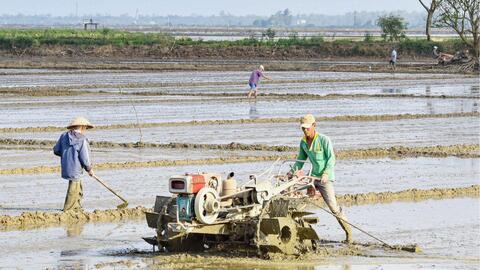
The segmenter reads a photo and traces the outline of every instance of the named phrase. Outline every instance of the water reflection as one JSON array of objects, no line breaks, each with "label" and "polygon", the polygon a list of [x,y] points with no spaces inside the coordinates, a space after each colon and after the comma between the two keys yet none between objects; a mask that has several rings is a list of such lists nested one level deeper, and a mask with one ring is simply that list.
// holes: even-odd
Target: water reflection
[{"label": "water reflection", "polygon": [[425,89],[425,94],[427,97],[431,96],[431,86],[429,85],[427,85]]},{"label": "water reflection", "polygon": [[383,90],[382,88],[382,93],[391,94],[398,94],[405,93],[404,89],[394,88],[384,88]]},{"label": "water reflection", "polygon": [[249,114],[249,118],[252,119],[258,119],[259,117],[259,115],[257,109],[257,101],[255,100],[253,101],[249,101],[249,107],[250,105]]},{"label": "water reflection", "polygon": [[82,223],[78,223],[74,224],[70,224],[65,227],[66,233],[68,238],[69,237],[75,237],[80,236],[83,231],[84,227],[84,224]]},{"label": "water reflection", "polygon": [[472,95],[473,96],[477,97],[480,96],[480,85],[472,85],[470,89],[470,91]]},{"label": "water reflection", "polygon": [[[427,99],[427,110],[429,114],[433,114],[435,113],[433,108],[432,99],[428,98]],[[427,85],[425,89],[425,93],[426,97],[430,97],[431,95],[431,86],[429,85]]]},{"label": "water reflection", "polygon": [[475,100],[472,106],[472,112],[478,112],[479,110],[478,102],[476,101]]},{"label": "water reflection", "polygon": [[[480,95],[480,85],[472,85],[470,89],[470,91],[471,95],[475,97],[479,97]],[[473,103],[472,110],[474,112],[478,112],[479,110],[478,100],[476,98]]]},{"label": "water reflection", "polygon": [[[87,263],[84,258],[74,259],[73,257],[81,255],[85,253],[85,250],[79,249],[67,249],[65,250],[61,250],[59,259],[57,262],[57,269],[67,269],[78,270],[89,269],[89,265]],[[74,224],[67,224],[64,228],[66,232],[67,238],[75,238],[81,235],[83,231],[85,223],[76,223]],[[75,239],[67,240],[68,241],[76,241]]]}]

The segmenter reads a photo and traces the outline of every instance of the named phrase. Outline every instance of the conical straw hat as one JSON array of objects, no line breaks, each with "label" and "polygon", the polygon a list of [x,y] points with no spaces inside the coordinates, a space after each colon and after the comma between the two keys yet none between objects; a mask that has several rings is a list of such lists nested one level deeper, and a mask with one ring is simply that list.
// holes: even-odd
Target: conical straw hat
[{"label": "conical straw hat", "polygon": [[69,129],[76,126],[86,126],[88,130],[89,129],[94,128],[94,127],[86,118],[79,116],[80,117],[76,117],[67,127],[67,129]]}]

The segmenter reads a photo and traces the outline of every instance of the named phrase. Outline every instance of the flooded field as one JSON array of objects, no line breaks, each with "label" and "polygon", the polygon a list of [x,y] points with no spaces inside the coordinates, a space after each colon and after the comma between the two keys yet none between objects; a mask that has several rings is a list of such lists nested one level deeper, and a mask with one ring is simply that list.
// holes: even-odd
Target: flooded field
[{"label": "flooded field", "polygon": [[[478,117],[407,119],[389,121],[327,121],[318,123],[319,130],[335,139],[334,144],[337,149],[353,149],[379,147],[386,147],[399,145],[414,146],[426,146],[460,144],[473,144],[478,142],[478,130],[480,130],[480,122]],[[142,128],[142,136],[143,142],[158,143],[168,143],[172,142],[181,143],[206,144],[226,144],[233,143],[297,146],[302,136],[297,123],[293,122],[283,123],[276,123],[272,121],[272,123],[261,123],[210,125],[190,125],[150,127]],[[140,136],[138,128],[113,129],[113,132],[102,130],[92,130],[89,136],[93,141],[130,142],[137,142]],[[30,139],[43,140],[56,140],[59,132],[15,132],[13,133],[0,133],[0,138]],[[278,135],[272,138],[271,131]],[[198,136],[190,136],[194,133]],[[377,134],[383,134],[380,138]]]},{"label": "flooded field", "polygon": [[[71,73],[64,74],[41,72],[36,71],[34,74],[20,74],[14,75],[0,76],[0,87],[51,86],[71,86],[105,84],[146,83],[181,83],[227,81],[228,82],[243,82],[248,81],[249,72],[205,72],[201,71],[195,72],[151,72],[147,71],[143,72],[106,72],[70,74]],[[277,72],[273,71],[268,73],[277,80],[308,79],[346,79],[391,78],[393,74],[385,73],[363,73],[341,72],[311,72],[305,71]],[[447,74],[442,76],[427,74],[396,74],[394,78],[426,78],[430,77],[443,78],[454,78],[457,76]]]},{"label": "flooded field", "polygon": [[[480,268],[480,202],[480,128],[479,109],[480,93],[477,77],[449,74],[329,72],[267,72],[275,80],[261,83],[260,94],[256,101],[245,98],[249,73],[244,71],[223,72],[21,69],[0,69],[0,249],[0,268],[119,269],[298,269],[473,269]],[[265,260],[254,255],[210,254],[153,254],[151,247],[140,238],[154,233],[141,217],[145,209],[153,206],[156,195],[168,195],[168,177],[187,172],[219,172],[225,177],[230,171],[243,184],[251,174],[260,174],[276,160],[294,158],[302,135],[297,119],[307,113],[313,113],[318,119],[318,131],[332,138],[337,156],[335,191],[350,221],[391,244],[419,244],[423,251],[415,254],[384,249],[359,231],[354,232],[356,244],[352,246],[342,245],[343,234],[335,220],[320,209],[322,201],[314,201],[310,208],[321,220],[315,229],[324,241],[318,252],[294,258],[281,257]],[[84,219],[75,214],[59,217],[68,183],[59,176],[59,159],[52,154],[52,146],[68,123],[77,115],[86,116],[97,128],[86,133],[92,143],[92,156],[97,174],[130,202],[128,213],[113,209],[121,202],[93,179],[84,176]]]},{"label": "flooded field", "polygon": [[[395,192],[414,188],[421,189],[464,187],[479,184],[480,168],[480,159],[469,159],[450,157],[441,159],[433,158],[382,159],[348,160],[339,160],[336,172],[337,176],[336,189],[338,194],[349,194],[391,191]],[[103,178],[128,198],[132,205],[152,206],[156,195],[168,195],[168,178],[172,175],[200,171],[221,173],[225,177],[230,172],[235,172],[239,182],[245,182],[250,174],[259,174],[272,165],[271,161],[270,162],[239,163],[212,165],[199,165],[169,166],[148,168],[104,170],[97,171],[98,175]],[[58,209],[62,207],[64,192],[68,183],[60,178],[58,173],[46,173],[42,174],[0,175],[0,184],[3,209],[0,208],[0,214],[19,214],[23,209]],[[85,175],[84,179],[85,201],[86,210],[103,209],[114,206],[118,199],[110,194],[92,179]],[[49,192],[59,195],[38,198],[38,192],[42,193]],[[18,201],[18,197],[22,197],[22,201]]]},{"label": "flooded field", "polygon": [[[96,268],[106,269],[148,267],[156,269],[185,269],[188,265],[197,264],[197,269],[218,269],[219,264],[224,265],[219,269],[241,269],[247,267],[258,269],[375,269],[381,264],[383,269],[477,269],[479,261],[477,244],[480,239],[478,219],[478,202],[474,199],[450,199],[448,200],[432,200],[420,202],[396,203],[345,207],[351,221],[391,243],[416,243],[423,248],[422,254],[413,254],[400,251],[393,252],[379,248],[355,247],[356,256],[341,256],[309,255],[304,258],[280,259],[265,261],[259,259],[205,254],[192,254],[185,256],[175,254],[161,255],[152,253],[150,246],[138,237],[154,234],[152,230],[147,228],[142,220],[113,223],[76,224],[67,226],[20,231],[1,232],[0,237],[0,248],[9,252],[0,254],[0,267],[5,268],[38,268],[73,268],[77,269]],[[316,228],[323,239],[338,241],[342,239],[341,231],[333,218],[322,212],[317,212],[322,224]],[[372,241],[355,231],[359,241],[370,242]],[[335,254],[334,244],[325,244],[324,248]],[[445,209],[460,209],[465,211],[445,211]],[[18,242],[24,243],[21,247]]]},{"label": "flooded field", "polygon": [[[93,122],[99,125],[126,123],[136,123],[135,110],[141,123],[167,122],[180,121],[223,120],[283,117],[300,117],[309,112],[316,115],[330,116],[351,115],[415,114],[478,112],[478,103],[471,99],[440,99],[434,100],[426,99],[366,98],[362,99],[344,98],[320,100],[287,100],[283,99],[271,100],[259,100],[255,103],[250,102],[246,99],[230,99],[187,100],[148,102],[133,105],[128,103],[112,104],[97,104],[97,102],[81,102],[69,101],[54,105],[33,103],[29,107],[24,103],[17,107],[1,106],[0,113],[6,117],[0,119],[0,127],[61,126],[78,114],[83,115]],[[75,105],[75,111],[70,109]]]}]

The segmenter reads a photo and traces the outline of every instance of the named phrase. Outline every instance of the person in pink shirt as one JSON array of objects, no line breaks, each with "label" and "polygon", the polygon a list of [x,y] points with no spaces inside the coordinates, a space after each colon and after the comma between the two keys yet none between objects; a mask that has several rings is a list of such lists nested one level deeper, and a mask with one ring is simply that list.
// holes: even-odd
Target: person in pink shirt
[{"label": "person in pink shirt", "polygon": [[257,96],[258,84],[260,80],[261,77],[263,77],[269,80],[272,80],[272,78],[264,74],[264,69],[263,65],[260,65],[259,68],[253,71],[252,72],[248,83],[250,88],[250,89],[247,96],[248,96],[249,99],[253,93],[255,99]]}]

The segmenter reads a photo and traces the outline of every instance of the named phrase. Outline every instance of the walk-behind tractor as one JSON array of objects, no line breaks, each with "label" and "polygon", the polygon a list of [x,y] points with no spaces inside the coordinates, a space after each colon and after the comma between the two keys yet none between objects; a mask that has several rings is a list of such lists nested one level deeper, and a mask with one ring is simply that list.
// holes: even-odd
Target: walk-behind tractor
[{"label": "walk-behind tractor", "polygon": [[[197,173],[172,176],[169,180],[169,190],[174,196],[157,196],[153,212],[146,212],[148,226],[155,229],[157,233],[156,237],[143,238],[149,243],[160,248],[158,250],[170,252],[197,251],[215,248],[220,250],[230,248],[237,250],[256,250],[260,255],[270,253],[299,254],[316,248],[318,236],[312,225],[318,222],[317,217],[311,217],[312,213],[305,210],[307,205],[303,198],[301,191],[312,187],[316,178],[298,172],[291,177],[281,172],[286,162],[280,164],[276,163],[260,175],[251,175],[246,183],[239,187],[232,171],[224,181],[220,174],[208,173]],[[275,166],[280,168],[276,175],[271,174]]]}]

